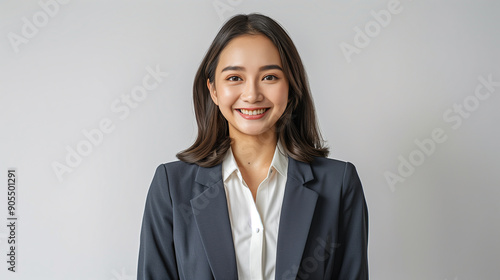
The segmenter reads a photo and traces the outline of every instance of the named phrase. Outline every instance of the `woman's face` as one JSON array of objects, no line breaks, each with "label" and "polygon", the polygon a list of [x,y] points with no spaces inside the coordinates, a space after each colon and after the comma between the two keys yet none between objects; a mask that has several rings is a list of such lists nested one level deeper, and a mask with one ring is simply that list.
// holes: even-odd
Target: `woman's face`
[{"label": "woman's face", "polygon": [[287,79],[284,74],[279,53],[275,45],[265,35],[242,35],[231,40],[220,54],[213,85],[207,82],[214,103],[218,105],[221,112],[228,122],[229,126],[229,134],[233,138],[245,135],[258,136],[269,133],[273,133],[275,124],[285,111],[287,105],[289,88]]}]

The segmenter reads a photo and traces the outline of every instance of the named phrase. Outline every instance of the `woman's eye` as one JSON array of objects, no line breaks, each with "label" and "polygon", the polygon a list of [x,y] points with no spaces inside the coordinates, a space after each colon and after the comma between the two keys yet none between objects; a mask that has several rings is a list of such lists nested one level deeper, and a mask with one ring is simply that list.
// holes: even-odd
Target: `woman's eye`
[{"label": "woman's eye", "polygon": [[240,81],[241,79],[241,78],[236,76],[232,76],[228,78],[227,79],[227,80],[232,81]]},{"label": "woman's eye", "polygon": [[266,76],[265,76],[263,80],[274,80],[278,79],[276,76],[272,75],[268,75]]}]

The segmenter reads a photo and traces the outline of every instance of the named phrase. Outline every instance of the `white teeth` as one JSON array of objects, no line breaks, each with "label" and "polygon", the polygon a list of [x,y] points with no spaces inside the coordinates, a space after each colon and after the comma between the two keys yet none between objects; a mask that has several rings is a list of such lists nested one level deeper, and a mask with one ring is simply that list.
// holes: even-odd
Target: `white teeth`
[{"label": "white teeth", "polygon": [[241,112],[246,115],[257,115],[262,114],[267,110],[265,109],[249,110],[244,109],[240,109]]}]

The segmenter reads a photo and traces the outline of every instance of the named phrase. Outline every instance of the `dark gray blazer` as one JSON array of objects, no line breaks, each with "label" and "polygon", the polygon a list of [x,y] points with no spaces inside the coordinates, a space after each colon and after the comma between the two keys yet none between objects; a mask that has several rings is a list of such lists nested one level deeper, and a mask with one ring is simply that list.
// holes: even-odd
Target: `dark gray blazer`
[{"label": "dark gray blazer", "polygon": [[[294,160],[289,156],[288,172],[280,219],[277,246],[276,271],[276,279],[311,279],[368,280],[367,244],[368,240],[368,212],[361,183],[355,168],[351,163],[325,158],[317,158],[310,164]],[[208,168],[179,161],[158,165],[147,196],[142,226],[138,265],[138,280],[184,279],[188,280],[223,279],[236,280],[238,276],[225,192],[223,184],[221,164]]]}]

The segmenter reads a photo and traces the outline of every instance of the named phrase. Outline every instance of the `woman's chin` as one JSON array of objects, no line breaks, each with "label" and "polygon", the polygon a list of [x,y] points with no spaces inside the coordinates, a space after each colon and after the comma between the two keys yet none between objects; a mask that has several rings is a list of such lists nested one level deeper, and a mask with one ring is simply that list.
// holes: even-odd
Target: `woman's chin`
[{"label": "woman's chin", "polygon": [[266,137],[266,139],[269,134],[270,136],[271,131],[269,128],[255,127],[245,127],[247,128],[243,128],[237,129],[237,133],[236,134],[241,137],[249,136],[252,137]]}]

